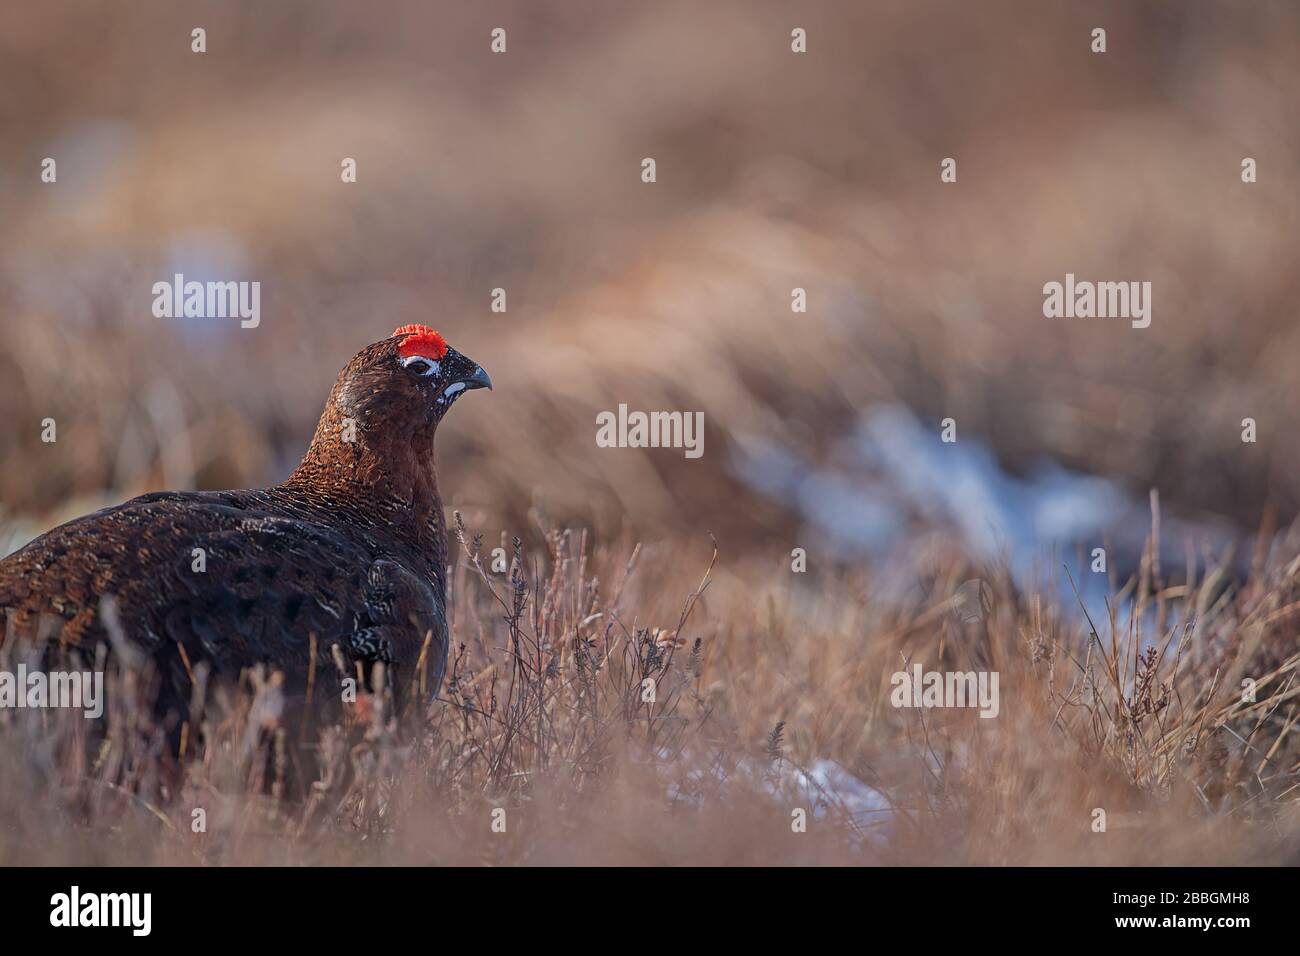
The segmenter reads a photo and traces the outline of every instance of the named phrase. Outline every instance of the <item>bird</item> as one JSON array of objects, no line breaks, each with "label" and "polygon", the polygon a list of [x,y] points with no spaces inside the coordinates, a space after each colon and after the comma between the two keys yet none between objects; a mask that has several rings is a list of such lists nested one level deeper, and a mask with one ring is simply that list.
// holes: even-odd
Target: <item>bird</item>
[{"label": "bird", "polygon": [[22,642],[43,652],[42,660],[94,660],[98,646],[123,657],[117,631],[152,664],[155,714],[173,732],[188,719],[197,668],[204,667],[209,679],[231,679],[259,665],[272,669],[291,692],[310,696],[309,681],[322,680],[321,697],[335,696],[357,672],[365,682],[377,671],[400,699],[414,689],[436,698],[446,668],[449,640],[446,606],[447,535],[434,464],[434,433],[453,404],[470,390],[493,387],[484,368],[449,346],[442,334],[425,325],[406,325],[357,353],[339,372],[306,452],[293,472],[279,484],[256,490],[153,492],[61,524],[0,561],[0,648]]}]

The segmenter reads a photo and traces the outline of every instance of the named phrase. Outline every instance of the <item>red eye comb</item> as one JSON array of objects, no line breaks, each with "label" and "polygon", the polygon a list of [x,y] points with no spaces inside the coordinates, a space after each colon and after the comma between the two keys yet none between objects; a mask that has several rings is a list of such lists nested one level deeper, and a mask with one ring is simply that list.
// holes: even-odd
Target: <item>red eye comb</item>
[{"label": "red eye comb", "polygon": [[399,355],[404,358],[413,355],[419,355],[440,360],[447,353],[447,346],[444,337],[437,331],[427,326],[415,324],[398,327],[394,332],[394,336],[402,335],[407,336],[400,344],[398,348]]}]

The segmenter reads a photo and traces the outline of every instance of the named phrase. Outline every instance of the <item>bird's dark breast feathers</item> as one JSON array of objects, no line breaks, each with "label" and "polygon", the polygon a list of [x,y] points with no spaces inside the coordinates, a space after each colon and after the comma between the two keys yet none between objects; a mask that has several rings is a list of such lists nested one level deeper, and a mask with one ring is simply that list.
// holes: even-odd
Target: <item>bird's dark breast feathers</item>
[{"label": "bird's dark breast feathers", "polygon": [[319,502],[272,490],[149,494],[61,525],[0,562],[0,615],[6,618],[0,642],[19,634],[66,649],[87,648],[107,637],[99,605],[103,595],[114,596],[126,636],[136,645],[178,666],[207,661],[216,674],[233,675],[257,663],[268,663],[293,679],[306,673],[314,634],[317,666],[334,670],[331,645],[338,645],[348,665],[384,659],[393,673],[409,679],[424,649],[427,686],[437,689],[445,662],[447,634],[439,563],[398,539],[381,520],[362,521]]}]

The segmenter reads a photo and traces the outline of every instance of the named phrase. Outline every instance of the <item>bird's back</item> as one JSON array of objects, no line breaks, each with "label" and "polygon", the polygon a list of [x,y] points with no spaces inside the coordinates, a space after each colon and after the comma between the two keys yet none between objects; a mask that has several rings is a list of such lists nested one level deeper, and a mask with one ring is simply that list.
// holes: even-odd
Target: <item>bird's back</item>
[{"label": "bird's back", "polygon": [[387,661],[396,680],[409,679],[424,649],[425,685],[437,689],[445,656],[446,628],[440,570],[397,537],[383,519],[281,486],[265,490],[150,494],[72,521],[40,537],[0,563],[0,615],[5,616],[5,643],[26,639],[41,647],[93,656],[93,646],[109,637],[100,600],[114,598],[126,639],[149,654],[178,702],[197,662],[206,662],[217,675],[235,676],[244,668],[265,662],[298,682],[308,671],[312,646],[322,673],[334,672],[332,645],[337,645],[349,667],[358,662]]}]

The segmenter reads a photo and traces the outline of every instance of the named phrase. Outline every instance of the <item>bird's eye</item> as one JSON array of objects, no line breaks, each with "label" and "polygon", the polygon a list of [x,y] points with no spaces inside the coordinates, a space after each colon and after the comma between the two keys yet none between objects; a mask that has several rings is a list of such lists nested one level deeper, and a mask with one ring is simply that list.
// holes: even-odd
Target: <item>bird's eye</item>
[{"label": "bird's eye", "polygon": [[421,376],[427,376],[436,374],[439,368],[439,364],[421,356],[411,356],[404,359],[402,364],[406,368]]}]

